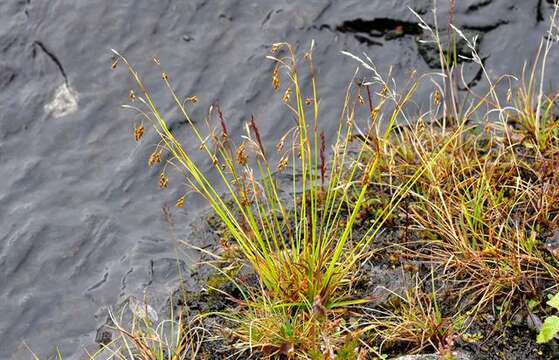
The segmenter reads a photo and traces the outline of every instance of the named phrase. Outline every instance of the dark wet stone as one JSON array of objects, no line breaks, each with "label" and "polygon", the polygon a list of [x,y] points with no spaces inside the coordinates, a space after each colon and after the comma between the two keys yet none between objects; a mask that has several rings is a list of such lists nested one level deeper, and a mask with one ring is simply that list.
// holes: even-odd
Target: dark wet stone
[{"label": "dark wet stone", "polygon": [[558,229],[554,231],[553,231],[552,235],[545,240],[544,244],[550,253],[558,259],[559,259],[559,229]]},{"label": "dark wet stone", "polygon": [[383,265],[374,265],[368,270],[364,271],[367,277],[368,283],[365,285],[367,290],[363,292],[372,296],[372,304],[377,305],[387,305],[388,301],[396,296],[405,296],[406,291],[413,288],[415,284],[411,274],[407,272],[401,267],[394,267]]},{"label": "dark wet stone", "polygon": [[408,35],[416,36],[422,33],[422,30],[417,23],[387,18],[377,18],[370,20],[359,18],[352,20],[348,20],[337,26],[336,30],[342,33],[352,33],[358,41],[371,45],[379,42],[372,39],[370,39],[383,37],[387,40],[391,40]]},{"label": "dark wet stone", "polygon": [[531,313],[530,312],[526,318],[526,324],[528,328],[532,330],[537,332],[538,331],[542,328],[543,324],[542,320],[535,314]]},{"label": "dark wet stone", "polygon": [[104,345],[108,345],[113,339],[113,331],[106,326],[104,324],[102,327],[97,330],[97,332],[95,340],[96,343]]},{"label": "dark wet stone", "polygon": [[366,20],[359,18],[352,20],[345,21],[340,25],[335,29],[343,33],[365,33],[375,37],[379,37],[395,31],[403,35],[418,35],[422,33],[422,30],[417,23],[393,19],[387,18],[378,18],[370,20]]}]

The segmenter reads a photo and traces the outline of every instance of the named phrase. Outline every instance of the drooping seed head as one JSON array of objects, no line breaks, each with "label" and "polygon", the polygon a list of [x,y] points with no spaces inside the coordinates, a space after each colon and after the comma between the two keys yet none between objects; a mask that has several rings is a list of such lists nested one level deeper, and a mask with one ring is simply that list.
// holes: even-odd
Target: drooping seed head
[{"label": "drooping seed head", "polygon": [[278,90],[280,86],[280,82],[279,67],[276,65],[273,70],[272,75],[272,85],[273,89],[277,91]]},{"label": "drooping seed head", "polygon": [[135,141],[139,141],[142,137],[144,133],[144,128],[143,124],[141,124],[135,128],[134,131],[134,137]]},{"label": "drooping seed head", "polygon": [[160,163],[162,151],[160,150],[158,151],[156,151],[151,154],[148,160],[148,166],[152,167],[153,166],[156,164]]},{"label": "drooping seed head", "polygon": [[371,112],[371,119],[374,120],[378,117],[378,115],[380,112],[380,105],[375,107],[374,107],[372,111]]},{"label": "drooping seed head", "polygon": [[160,174],[159,182],[159,186],[162,190],[163,189],[168,187],[168,177],[163,173]]},{"label": "drooping seed head", "polygon": [[288,165],[288,156],[286,155],[283,157],[282,157],[278,163],[277,168],[280,172],[286,169]]},{"label": "drooping seed head", "polygon": [[442,97],[440,92],[438,88],[434,90],[433,97],[433,103],[434,101],[435,105],[439,105],[441,103],[441,99]]},{"label": "drooping seed head", "polygon": [[287,88],[282,98],[282,101],[285,103],[289,103],[290,98],[291,94],[291,88]]},{"label": "drooping seed head", "polygon": [[358,94],[358,100],[361,105],[365,104],[364,103],[364,99],[362,95],[360,94]]},{"label": "drooping seed head", "polygon": [[271,49],[271,53],[274,54],[278,52],[281,48],[283,45],[280,43],[273,43]]},{"label": "drooping seed head", "polygon": [[278,153],[282,151],[284,147],[286,138],[284,135],[280,140],[275,146],[276,150]]},{"label": "drooping seed head", "polygon": [[198,97],[196,96],[191,96],[186,99],[186,100],[192,103],[192,104],[196,104],[198,101]]},{"label": "drooping seed head", "polygon": [[236,157],[237,161],[241,166],[245,166],[247,163],[248,158],[246,152],[246,147],[244,142],[242,143],[241,143],[237,149],[236,153]]},{"label": "drooping seed head", "polygon": [[184,207],[185,199],[185,195],[182,196],[177,200],[176,205],[175,203],[176,208],[182,208]]}]

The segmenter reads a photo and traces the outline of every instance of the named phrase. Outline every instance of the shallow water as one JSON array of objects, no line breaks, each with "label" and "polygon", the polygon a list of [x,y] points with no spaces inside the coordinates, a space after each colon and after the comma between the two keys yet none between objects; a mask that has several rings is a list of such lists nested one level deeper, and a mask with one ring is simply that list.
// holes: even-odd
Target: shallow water
[{"label": "shallow water", "polygon": [[[107,311],[131,295],[142,297],[145,293],[154,304],[160,304],[176,288],[179,268],[186,280],[196,256],[178,243],[181,238],[193,243],[203,242],[198,228],[205,206],[194,198],[180,211],[172,206],[184,190],[177,181],[164,191],[157,190],[158,170],[148,169],[146,162],[157,137],[148,131],[139,145],[132,138],[133,125],[141,120],[118,107],[126,100],[131,84],[124,67],[111,71],[111,47],[123,52],[147,77],[147,82],[170,120],[180,130],[181,125],[164,91],[160,76],[151,59],[157,55],[181,96],[197,95],[201,101],[193,108],[193,118],[203,119],[209,105],[219,100],[231,132],[238,134],[247,118],[254,113],[266,141],[272,145],[291,124],[291,119],[274,96],[270,81],[271,62],[265,59],[273,42],[287,40],[305,49],[314,38],[324,129],[331,134],[335,127],[343,92],[356,67],[356,62],[340,54],[341,50],[370,54],[383,74],[392,65],[395,77],[403,84],[415,68],[420,74],[432,71],[417,45],[417,21],[407,6],[422,13],[430,8],[430,1],[346,0],[342,1],[200,0],[178,1],[123,0],[119,1],[83,0],[5,0],[0,3],[0,223],[0,359],[29,358],[24,341],[42,358],[54,353],[56,345],[66,358],[81,358],[82,347],[94,345],[96,329],[106,320]],[[458,26],[483,35],[478,48],[491,76],[520,72],[523,62],[532,58],[551,16],[551,6],[546,0],[459,0],[455,22]],[[485,83],[476,81],[477,67],[465,62],[465,76],[477,92],[486,89]],[[550,54],[549,86],[557,85],[558,52]],[[417,103],[424,108],[434,87],[421,88]],[[440,0],[439,20],[445,25],[448,18],[448,2]],[[161,209],[169,209],[171,215],[164,216]],[[196,145],[191,140],[189,148],[195,152]]]}]

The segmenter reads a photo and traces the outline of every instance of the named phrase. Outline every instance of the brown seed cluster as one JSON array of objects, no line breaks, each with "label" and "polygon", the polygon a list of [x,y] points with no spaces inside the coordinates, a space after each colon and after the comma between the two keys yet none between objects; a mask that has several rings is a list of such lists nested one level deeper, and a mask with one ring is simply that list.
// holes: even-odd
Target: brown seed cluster
[{"label": "brown seed cluster", "polygon": [[375,106],[371,112],[371,119],[374,120],[375,120],[380,112],[380,106],[376,106],[376,108]]},{"label": "brown seed cluster", "polygon": [[246,207],[251,205],[251,202],[248,195],[246,191],[241,191],[240,198],[240,202],[241,206]]},{"label": "brown seed cluster", "polygon": [[289,103],[290,98],[291,96],[291,92],[292,92],[291,88],[287,88],[283,96],[282,101],[285,103]]},{"label": "brown seed cluster", "polygon": [[273,89],[277,91],[278,90],[280,86],[280,82],[279,67],[277,66],[275,67],[274,68],[272,74],[272,85]]},{"label": "brown seed cluster", "polygon": [[168,177],[163,173],[161,173],[160,176],[159,181],[159,185],[161,189],[167,188],[168,186]]},{"label": "brown seed cluster", "polygon": [[177,209],[178,207],[179,209],[184,207],[185,199],[185,195],[181,196],[177,201],[175,205]]},{"label": "brown seed cluster", "polygon": [[151,154],[148,160],[148,166],[152,167],[153,166],[156,164],[160,163],[161,159],[162,151],[160,150],[158,151],[156,151]]},{"label": "brown seed cluster", "polygon": [[281,49],[282,45],[281,43],[276,43],[272,45],[271,49],[271,53],[274,54],[275,54]]},{"label": "brown seed cluster", "polygon": [[246,152],[246,148],[245,143],[241,143],[236,152],[236,155],[237,161],[241,166],[245,166],[247,164],[248,158]]},{"label": "brown seed cluster", "polygon": [[134,131],[134,137],[135,141],[139,141],[142,137],[144,133],[144,128],[143,124],[141,124],[135,128]]},{"label": "brown seed cluster", "polygon": [[358,94],[358,100],[361,105],[363,105],[365,103],[364,100],[363,96],[360,94]]},{"label": "brown seed cluster", "polygon": [[435,105],[439,105],[441,102],[442,95],[441,94],[439,90],[440,89],[436,89],[433,94],[433,103],[434,101]]},{"label": "brown seed cluster", "polygon": [[286,169],[288,165],[288,158],[287,156],[283,156],[278,163],[277,168],[280,172]]},{"label": "brown seed cluster", "polygon": [[277,143],[275,147],[277,152],[281,152],[283,150],[285,143],[285,137],[286,136],[282,137],[278,143]]}]

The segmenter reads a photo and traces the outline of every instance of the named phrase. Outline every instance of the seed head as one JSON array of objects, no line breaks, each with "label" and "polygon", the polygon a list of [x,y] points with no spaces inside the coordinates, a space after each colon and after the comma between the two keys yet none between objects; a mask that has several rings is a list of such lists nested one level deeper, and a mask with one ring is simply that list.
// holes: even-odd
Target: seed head
[{"label": "seed head", "polygon": [[361,105],[365,104],[364,103],[364,99],[362,95],[360,94],[358,94],[358,100]]},{"label": "seed head", "polygon": [[281,152],[283,150],[285,143],[285,136],[280,139],[280,140],[276,145],[276,150],[277,152]]},{"label": "seed head", "polygon": [[182,208],[184,207],[185,199],[185,195],[182,196],[177,200],[176,205],[175,203],[176,208]]},{"label": "seed head", "polygon": [[136,95],[134,91],[135,90],[130,90],[129,94],[129,98],[131,102],[135,101],[136,97]]},{"label": "seed head", "polygon": [[375,107],[374,107],[372,111],[371,112],[371,119],[374,120],[377,118],[380,111],[380,105]]},{"label": "seed head", "polygon": [[383,98],[385,98],[387,93],[388,93],[388,89],[389,90],[387,86],[385,85],[382,89],[380,93],[380,97]]},{"label": "seed head", "polygon": [[246,148],[245,143],[241,143],[236,152],[236,157],[238,162],[241,166],[245,166],[247,163],[248,158],[246,152]]},{"label": "seed head", "polygon": [[143,124],[141,124],[135,128],[134,131],[134,139],[137,141],[139,141],[142,137],[144,133],[144,128]]},{"label": "seed head", "polygon": [[119,61],[119,57],[115,56],[114,56],[112,60],[113,60],[111,67],[114,71],[118,65]]},{"label": "seed head", "polygon": [[282,101],[285,103],[289,103],[290,98],[291,94],[291,88],[287,88],[283,96]]},{"label": "seed head", "polygon": [[164,81],[168,81],[169,78],[167,73],[165,72],[162,73],[162,78]]},{"label": "seed head", "polygon": [[192,97],[188,97],[186,100],[191,102],[192,104],[196,104],[198,101],[198,97],[196,96],[190,96]]},{"label": "seed head", "polygon": [[151,154],[148,160],[148,166],[152,167],[153,166],[156,164],[160,163],[162,151],[160,150],[158,151],[156,151]]},{"label": "seed head", "polygon": [[442,97],[440,92],[438,88],[434,90],[433,97],[433,103],[434,101],[435,105],[439,105],[441,102],[441,97]]},{"label": "seed head", "polygon": [[282,171],[287,167],[288,163],[288,157],[287,155],[283,157],[282,157],[278,163],[277,167],[278,171]]},{"label": "seed head", "polygon": [[228,137],[229,137],[228,134],[227,126],[224,118],[223,113],[220,108],[218,104],[217,106],[217,109],[220,121],[220,123],[222,130],[222,137],[224,141],[227,141]]},{"label": "seed head", "polygon": [[276,44],[272,44],[271,53],[275,54],[276,53],[281,49],[282,45],[281,43],[274,43]]},{"label": "seed head", "polygon": [[161,173],[160,176],[159,181],[159,185],[161,189],[167,188],[168,184],[168,177],[163,173]]},{"label": "seed head", "polygon": [[305,105],[311,105],[313,103],[313,99],[309,98],[306,98],[305,101]]},{"label": "seed head", "polygon": [[241,194],[240,198],[240,202],[241,206],[245,207],[250,205],[250,201],[248,197],[248,195],[246,191],[242,191]]},{"label": "seed head", "polygon": [[275,66],[272,73],[272,85],[273,89],[277,91],[278,90],[280,86],[280,82],[279,67],[277,66]]}]

